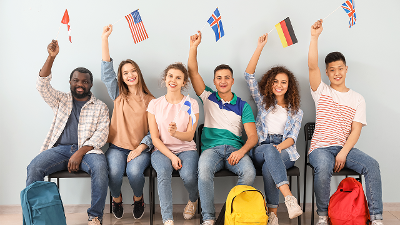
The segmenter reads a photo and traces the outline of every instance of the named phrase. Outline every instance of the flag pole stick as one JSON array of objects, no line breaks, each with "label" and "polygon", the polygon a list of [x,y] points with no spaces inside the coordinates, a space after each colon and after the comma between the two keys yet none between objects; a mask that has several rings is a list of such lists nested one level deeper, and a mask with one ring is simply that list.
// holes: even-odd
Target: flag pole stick
[{"label": "flag pole stick", "polygon": [[[125,18],[125,16],[119,19],[119,20],[112,24],[113,26],[124,18]],[[139,10],[138,8],[137,10]]]},{"label": "flag pole stick", "polygon": [[326,17],[327,18],[336,11],[340,8],[342,7],[340,6],[337,8],[322,20],[325,21]]},{"label": "flag pole stick", "polygon": [[204,28],[208,23],[207,24],[206,22],[200,31],[202,34],[202,31]]},{"label": "flag pole stick", "polygon": [[55,40],[58,40],[58,37],[61,26],[61,24],[60,24],[57,35]]},{"label": "flag pole stick", "polygon": [[[184,105],[183,103],[182,105],[174,118],[172,122],[174,122],[177,117],[179,114],[179,113],[182,109]],[[185,102],[186,100],[189,96],[189,94],[185,97]]]},{"label": "flag pole stick", "polygon": [[275,28],[275,27],[270,31],[269,30],[268,34],[272,32]]}]

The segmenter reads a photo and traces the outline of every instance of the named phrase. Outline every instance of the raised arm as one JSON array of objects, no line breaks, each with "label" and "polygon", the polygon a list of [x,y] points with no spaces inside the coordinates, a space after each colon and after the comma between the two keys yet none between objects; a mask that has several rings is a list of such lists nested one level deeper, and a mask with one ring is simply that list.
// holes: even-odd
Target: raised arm
[{"label": "raised arm", "polygon": [[311,28],[311,39],[309,49],[308,61],[309,73],[309,80],[312,91],[316,91],[321,82],[321,74],[320,70],[318,66],[318,39],[323,29],[322,24],[322,19],[314,23]]},{"label": "raised arm", "polygon": [[111,24],[107,26],[106,25],[103,29],[102,38],[102,60],[108,62],[112,61],[111,60],[109,50],[108,38],[112,31],[112,26]]},{"label": "raised arm", "polygon": [[250,74],[254,74],[259,58],[264,47],[267,42],[268,36],[267,32],[266,34],[265,34],[258,38],[258,42],[257,47],[250,60],[248,65],[246,69],[246,73]]},{"label": "raised arm", "polygon": [[40,77],[46,77],[50,75],[51,73],[51,69],[56,56],[59,52],[58,40],[52,40],[52,42],[48,45],[47,50],[49,54],[39,74]]},{"label": "raised arm", "polygon": [[196,93],[196,95],[200,96],[202,94],[205,89],[205,84],[201,76],[198,71],[197,52],[197,48],[198,46],[201,42],[201,33],[202,32],[198,31],[198,34],[192,35],[190,38],[190,48],[188,62],[188,70],[192,85]]}]

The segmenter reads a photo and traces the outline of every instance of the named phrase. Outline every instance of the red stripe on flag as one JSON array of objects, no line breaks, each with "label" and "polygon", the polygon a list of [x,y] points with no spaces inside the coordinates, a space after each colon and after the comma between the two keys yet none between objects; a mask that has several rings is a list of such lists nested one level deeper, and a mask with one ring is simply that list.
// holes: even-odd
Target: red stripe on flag
[{"label": "red stripe on flag", "polygon": [[292,45],[293,43],[288,30],[286,24],[286,23],[284,20],[280,22],[282,30],[286,39],[288,46]]}]

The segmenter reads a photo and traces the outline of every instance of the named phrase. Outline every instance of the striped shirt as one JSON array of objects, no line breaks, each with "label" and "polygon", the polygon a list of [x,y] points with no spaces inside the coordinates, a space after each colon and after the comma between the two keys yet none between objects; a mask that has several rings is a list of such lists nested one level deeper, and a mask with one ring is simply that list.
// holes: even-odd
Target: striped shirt
[{"label": "striped shirt", "polygon": [[312,96],[315,102],[316,112],[316,125],[308,154],[310,154],[314,149],[319,148],[333,146],[344,146],[350,133],[352,124],[353,121],[362,123],[363,127],[367,125],[366,118],[366,104],[364,98],[359,94],[350,89],[348,92],[339,92],[321,81],[320,84],[315,92],[311,90]]},{"label": "striped shirt", "polygon": [[[100,148],[106,143],[109,130],[109,111],[105,103],[95,98],[95,97],[92,93],[90,98],[81,110],[78,127],[78,148],[85,146],[94,146],[93,150],[87,152],[87,154],[92,153],[103,154],[103,152]],[[52,109],[55,115],[49,132],[41,148],[41,152],[46,150],[52,148],[59,138],[65,127],[72,110],[72,97],[71,93],[65,93],[54,89],[50,83],[52,75],[45,77],[40,77],[38,78],[36,87],[43,99]]]},{"label": "striped shirt", "polygon": [[204,118],[205,116],[204,126],[201,138],[202,146],[202,151],[220,145],[230,145],[238,149],[239,149],[246,143],[241,139],[243,127],[245,123],[255,122],[252,110],[249,104],[238,97],[233,92],[233,99],[229,102],[224,102],[219,96],[217,92],[215,92],[210,88],[206,86],[205,90],[203,92],[199,97],[204,105]]},{"label": "striped shirt", "polygon": [[[256,124],[257,131],[259,144],[266,140],[269,133],[267,123],[266,125],[267,117],[272,111],[272,107],[266,109],[263,102],[263,98],[259,92],[258,83],[255,78],[254,74],[249,74],[245,72],[245,78],[249,88],[251,94],[257,106],[258,111],[257,115]],[[284,130],[282,140],[283,141],[291,137],[294,141],[296,143],[301,126],[303,116],[303,112],[300,108],[295,114],[291,111],[289,105],[289,108]],[[300,156],[297,151],[295,143],[286,149],[289,155],[291,161],[296,161]]]}]

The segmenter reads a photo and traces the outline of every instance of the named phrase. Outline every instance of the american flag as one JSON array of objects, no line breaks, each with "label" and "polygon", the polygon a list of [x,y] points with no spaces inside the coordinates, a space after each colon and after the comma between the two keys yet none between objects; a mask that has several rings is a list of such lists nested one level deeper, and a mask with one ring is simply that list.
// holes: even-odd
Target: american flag
[{"label": "american flag", "polygon": [[356,14],[355,9],[354,0],[346,0],[346,2],[341,5],[343,6],[341,6],[348,15],[350,18],[349,22],[349,26],[350,28],[355,25],[356,21]]},{"label": "american flag", "polygon": [[136,10],[125,16],[129,25],[135,44],[144,40],[148,38],[148,36],[143,24],[142,20],[138,11],[139,10]]},{"label": "american flag", "polygon": [[210,26],[213,30],[215,34],[216,40],[217,41],[224,36],[224,32],[223,28],[220,14],[218,8],[216,8],[216,9],[212,15],[207,22],[211,25]]}]

